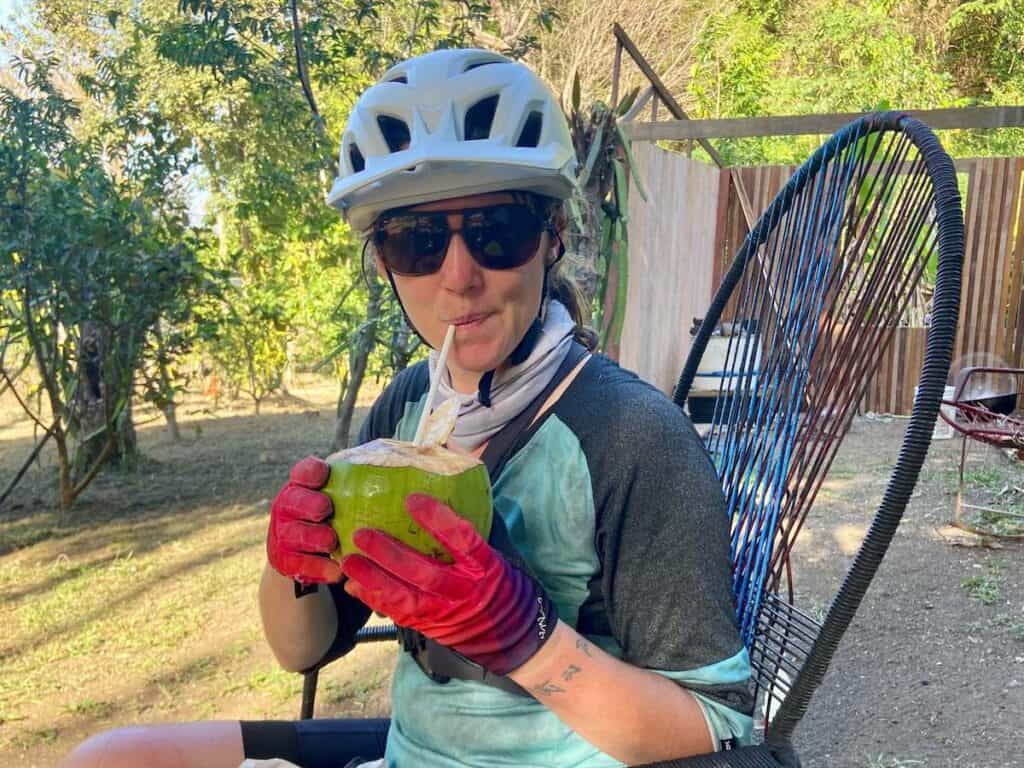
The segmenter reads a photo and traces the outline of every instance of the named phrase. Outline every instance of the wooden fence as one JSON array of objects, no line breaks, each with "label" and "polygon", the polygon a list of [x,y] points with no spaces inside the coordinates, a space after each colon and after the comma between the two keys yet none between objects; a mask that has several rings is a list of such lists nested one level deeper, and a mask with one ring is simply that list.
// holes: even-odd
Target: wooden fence
[{"label": "wooden fence", "polygon": [[619,358],[624,367],[635,371],[667,393],[671,393],[690,345],[689,332],[693,318],[703,316],[713,291],[717,216],[722,178],[718,168],[698,162],[677,162],[680,158],[649,143],[634,146],[635,166],[649,194],[645,202],[633,186],[629,199],[629,267],[627,301]]},{"label": "wooden fence", "polygon": [[[719,169],[639,143],[633,145],[651,202],[640,205],[635,187],[630,191],[630,292],[620,360],[666,391],[670,391],[689,346],[688,328],[692,317],[700,317],[709,304],[714,290],[748,230],[735,187],[735,175],[741,175],[756,218],[796,169],[794,165]],[[966,247],[960,324],[954,352],[953,376],[966,365],[983,363],[1024,367],[1024,207],[1021,203],[1024,178],[1024,158],[986,158],[955,161],[964,200]],[[898,327],[860,407],[862,411],[909,414],[923,359],[925,328],[916,327]],[[706,228],[682,220],[704,215],[714,222],[714,234],[709,245]],[[685,299],[665,299],[675,291],[685,294]],[[662,219],[672,222],[671,227],[657,222]]]}]

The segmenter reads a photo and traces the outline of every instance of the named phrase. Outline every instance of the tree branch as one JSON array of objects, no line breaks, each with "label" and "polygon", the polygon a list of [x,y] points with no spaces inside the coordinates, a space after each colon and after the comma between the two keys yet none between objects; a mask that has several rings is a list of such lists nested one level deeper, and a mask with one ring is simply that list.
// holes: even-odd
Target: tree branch
[{"label": "tree branch", "polygon": [[58,418],[53,424],[36,444],[28,458],[0,497],[0,507],[18,484],[47,441],[54,433],[60,423]]},{"label": "tree branch", "polygon": [[112,432],[108,430],[108,438],[101,452],[87,473],[71,491],[71,500],[73,501],[89,484],[94,478],[113,452],[116,446],[116,435]]},{"label": "tree branch", "polygon": [[317,120],[321,119],[319,111],[309,82],[307,62],[302,37],[302,29],[297,7],[297,0],[290,0],[290,4],[297,69],[300,82],[304,95],[310,108]]},{"label": "tree branch", "polygon": [[[303,93],[309,107],[314,117],[314,123],[318,135],[324,146],[331,147],[332,143],[327,134],[325,123],[318,109],[308,75],[308,65],[302,37],[302,28],[297,7],[297,0],[290,0],[290,4],[297,71]],[[328,155],[321,155],[324,166],[329,173],[333,173],[336,169],[334,160],[329,151]]]},{"label": "tree branch", "polygon": [[[46,426],[27,405],[20,395],[15,387],[5,368],[0,367],[0,374],[3,378],[6,386],[5,389],[10,389],[19,404],[34,423],[44,430],[49,431],[52,427],[48,429]],[[59,424],[59,415],[57,423]]]}]

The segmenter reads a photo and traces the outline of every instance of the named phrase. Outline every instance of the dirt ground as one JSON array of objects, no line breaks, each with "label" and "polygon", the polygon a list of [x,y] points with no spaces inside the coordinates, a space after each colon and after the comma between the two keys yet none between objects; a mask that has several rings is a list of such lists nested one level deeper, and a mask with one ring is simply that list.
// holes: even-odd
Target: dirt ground
[{"label": "dirt ground", "polygon": [[[104,474],[66,518],[51,507],[53,459],[45,454],[0,513],[0,765],[50,766],[87,734],[126,723],[217,718],[286,718],[297,714],[301,680],[279,670],[262,641],[255,604],[268,504],[295,459],[328,446],[333,425],[333,386],[307,381],[306,386],[265,406],[258,418],[245,403],[189,402],[182,412],[183,442],[174,444],[159,419],[139,427],[144,460],[134,470]],[[1019,740],[1024,714],[1024,554],[1019,545],[943,535],[955,498],[959,440],[935,442],[902,528],[796,737],[805,765],[868,768],[915,766],[1024,766]],[[859,418],[839,456],[798,547],[796,580],[801,605],[816,614],[827,607],[881,497],[906,421]],[[392,645],[361,647],[323,672],[317,715],[371,716],[386,713]],[[1024,489],[1024,469],[995,450],[973,449],[969,457],[971,491],[986,504]],[[31,428],[4,399],[0,404],[0,487],[10,478],[33,446]],[[140,423],[155,415],[141,410]]]},{"label": "dirt ground", "polygon": [[[1018,545],[957,536],[945,526],[953,515],[961,440],[934,441],[902,525],[824,681],[799,728],[796,740],[806,765],[989,768],[1024,765],[1020,739],[1024,722],[1024,550]],[[857,419],[839,455],[799,546],[797,583],[802,605],[827,606],[885,488],[887,472],[897,457],[906,421]],[[1024,486],[1022,466],[995,449],[976,446],[967,455],[968,503],[987,504],[998,494]]]}]

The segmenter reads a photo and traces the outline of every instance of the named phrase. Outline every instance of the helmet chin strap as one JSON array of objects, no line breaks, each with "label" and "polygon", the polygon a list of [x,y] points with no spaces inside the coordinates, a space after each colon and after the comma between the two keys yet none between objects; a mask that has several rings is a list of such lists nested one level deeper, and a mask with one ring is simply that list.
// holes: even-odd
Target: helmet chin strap
[{"label": "helmet chin strap", "polygon": [[[506,360],[512,365],[518,365],[527,359],[541,336],[546,306],[549,271],[563,258],[565,249],[560,237],[554,230],[550,230],[559,243],[558,257],[550,264],[545,266],[539,307],[536,316],[524,335]],[[408,326],[429,348],[435,349],[412,322],[401,298],[390,269],[385,269],[390,285]],[[485,407],[491,407],[490,393],[496,369],[491,369],[481,376],[478,386],[477,400]]]}]

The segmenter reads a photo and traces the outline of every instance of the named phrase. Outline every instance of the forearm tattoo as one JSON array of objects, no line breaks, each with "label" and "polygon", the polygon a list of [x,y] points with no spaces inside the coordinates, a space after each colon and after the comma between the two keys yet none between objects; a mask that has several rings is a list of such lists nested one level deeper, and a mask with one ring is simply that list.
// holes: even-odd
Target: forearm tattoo
[{"label": "forearm tattoo", "polygon": [[[546,679],[543,683],[533,686],[531,690],[539,696],[551,696],[558,693],[562,693],[566,692],[566,688],[550,679]],[[571,663],[560,674],[561,680],[566,683],[570,682],[579,674],[584,671],[582,667]],[[577,638],[575,645],[577,650],[587,657],[592,658],[590,644],[583,638]]]},{"label": "forearm tattoo", "polygon": [[571,663],[562,673],[562,679],[567,682],[571,680],[576,674],[582,671],[581,668]]},{"label": "forearm tattoo", "polygon": [[541,696],[549,696],[557,693],[561,693],[565,691],[565,689],[548,680],[532,689]]}]

